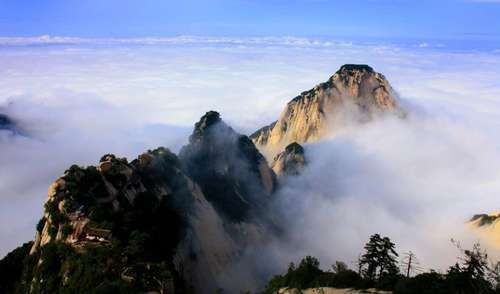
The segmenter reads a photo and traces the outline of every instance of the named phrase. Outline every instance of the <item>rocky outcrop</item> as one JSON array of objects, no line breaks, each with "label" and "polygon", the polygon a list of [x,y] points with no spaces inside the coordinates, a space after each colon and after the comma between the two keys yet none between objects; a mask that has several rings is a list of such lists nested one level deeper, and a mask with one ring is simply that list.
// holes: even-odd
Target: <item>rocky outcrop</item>
[{"label": "rocky outcrop", "polygon": [[[237,133],[221,119],[219,113],[210,110],[196,123],[188,144],[181,149],[179,157],[184,172],[200,187],[198,193],[206,199],[201,202],[205,206],[214,206],[216,213],[200,214],[193,219],[194,231],[199,235],[188,235],[183,242],[184,247],[190,250],[182,250],[192,258],[184,258],[183,267],[192,269],[185,271],[184,276],[191,280],[189,284],[204,288],[197,289],[197,293],[206,293],[218,283],[228,285],[227,281],[231,279],[230,270],[227,266],[238,262],[239,254],[244,252],[245,248],[255,246],[264,242],[266,238],[266,218],[261,215],[276,188],[276,177],[274,173],[268,166],[267,162],[248,137]],[[191,242],[197,239],[197,243]],[[238,283],[235,279],[232,283]]]},{"label": "rocky outcrop", "polygon": [[492,225],[499,221],[500,219],[500,214],[478,214],[476,215],[475,215],[471,218],[470,222],[475,224],[476,226],[480,227]]},{"label": "rocky outcrop", "polygon": [[316,86],[312,89],[304,92],[290,101],[285,108],[277,121],[260,129],[250,136],[253,142],[261,149],[266,151],[270,149],[270,154],[275,154],[285,146],[293,142],[302,143],[315,141],[332,132],[343,123],[349,121],[365,121],[384,113],[402,113],[398,105],[397,96],[387,80],[382,74],[376,72],[370,67],[366,65],[344,65],[327,81]]},{"label": "rocky outcrop", "polygon": [[[85,236],[88,230],[104,229],[100,223],[105,223],[112,213],[135,210],[136,197],[143,197],[145,193],[154,194],[159,200],[171,197],[174,192],[174,177],[167,177],[159,181],[153,178],[160,170],[163,175],[178,176],[180,172],[180,168],[176,155],[163,147],[143,154],[130,163],[125,158],[118,158],[109,154],[102,157],[98,165],[85,168],[73,165],[49,187],[44,215],[39,225],[39,229],[31,253],[35,252],[38,248],[52,241],[61,241],[69,244],[84,245],[87,240]],[[105,229],[113,230],[107,224]]]},{"label": "rocky outcrop", "polygon": [[302,171],[305,166],[306,162],[304,150],[302,146],[295,142],[290,144],[286,147],[284,151],[275,156],[271,166],[274,171],[278,177],[298,175]]},{"label": "rocky outcrop", "polygon": [[[239,237],[228,233],[223,220],[206,198],[199,186],[182,172],[181,165],[176,155],[163,147],[140,155],[136,160],[129,163],[126,159],[119,159],[112,155],[104,155],[97,167],[80,168],[74,165],[50,186],[44,216],[40,223],[31,252],[35,256],[45,245],[55,242],[65,243],[81,253],[97,246],[109,246],[111,242],[118,241],[127,244],[132,237],[130,233],[137,230],[147,235],[166,253],[153,255],[163,257],[160,261],[172,264],[171,270],[184,277],[187,287],[197,293],[203,293],[200,287],[214,290],[219,287],[218,276],[239,256]],[[152,223],[153,231],[135,224],[122,225],[133,221],[143,213],[151,214],[158,223]],[[144,264],[140,261],[122,266],[127,280],[134,280],[130,270]],[[148,211],[149,205],[159,205],[164,202],[165,209]]]},{"label": "rocky outcrop", "polygon": [[500,213],[496,213],[486,214],[478,214],[473,216],[468,223],[469,228],[477,235],[483,240],[487,242],[491,246],[495,248],[500,249]]},{"label": "rocky outcrop", "polygon": [[238,134],[221,120],[219,113],[211,111],[205,114],[195,126],[193,133],[190,138],[189,143],[181,149],[179,157],[185,171],[201,188],[208,201],[214,205],[218,212],[229,220],[237,222],[247,220],[264,205],[269,202],[269,198],[276,188],[276,181],[274,172],[269,168],[266,160],[247,136]]},{"label": "rocky outcrop", "polygon": [[[174,257],[181,242],[187,233],[194,234],[190,217],[200,213],[199,202],[195,201],[196,188],[182,172],[177,156],[163,147],[143,154],[131,162],[109,154],[102,157],[98,165],[84,168],[73,165],[50,186],[43,216],[38,225],[34,243],[30,251],[30,259],[39,261],[32,263],[33,268],[26,268],[24,276],[26,280],[21,283],[25,292],[36,293],[49,291],[43,281],[50,279],[54,281],[52,287],[74,287],[69,292],[86,289],[78,283],[79,275],[84,275],[102,282],[109,281],[112,285],[134,289],[138,291],[151,290],[161,292],[182,285],[174,281],[179,272],[174,265]],[[105,267],[95,274],[89,266],[95,263],[109,264],[113,267]],[[56,263],[48,272],[46,264],[56,259]],[[104,250],[107,254],[99,254]]]},{"label": "rocky outcrop", "polygon": [[[43,216],[37,227],[37,232],[29,256],[38,260],[33,266],[43,268],[44,260],[44,249],[55,244],[62,244],[85,260],[94,248],[107,248],[119,256],[104,262],[114,264],[111,272],[105,272],[106,277],[115,277],[117,283],[124,283],[135,289],[163,291],[177,287],[195,293],[212,293],[232,281],[230,267],[237,263],[247,247],[261,244],[266,238],[266,217],[260,217],[276,188],[276,176],[265,160],[248,137],[237,133],[222,121],[218,113],[213,111],[205,114],[195,126],[188,145],[182,148],[179,157],[165,148],[159,148],[142,154],[132,161],[109,154],[103,156],[97,165],[84,168],[73,165],[50,186]],[[46,273],[41,269],[31,269],[32,276],[28,275],[30,288],[37,289],[44,286],[39,283],[52,275],[71,284],[72,276],[67,273],[85,271],[71,263],[79,257],[60,257],[61,272]],[[174,277],[182,277],[182,284]]]}]

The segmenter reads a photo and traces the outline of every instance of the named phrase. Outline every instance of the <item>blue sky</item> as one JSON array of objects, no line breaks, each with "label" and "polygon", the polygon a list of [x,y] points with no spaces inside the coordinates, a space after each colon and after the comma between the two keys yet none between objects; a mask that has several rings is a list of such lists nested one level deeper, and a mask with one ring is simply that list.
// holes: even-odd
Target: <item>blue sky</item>
[{"label": "blue sky", "polygon": [[348,0],[337,1],[317,0],[192,0],[176,1],[154,0],[135,1],[127,0],[48,0],[44,1],[22,0],[0,0],[0,36],[24,36],[45,35],[91,37],[128,37],[151,36],[199,35],[222,36],[280,36],[284,35],[324,37],[339,36],[349,37],[404,38],[485,39],[500,39],[500,0],[494,0]]}]

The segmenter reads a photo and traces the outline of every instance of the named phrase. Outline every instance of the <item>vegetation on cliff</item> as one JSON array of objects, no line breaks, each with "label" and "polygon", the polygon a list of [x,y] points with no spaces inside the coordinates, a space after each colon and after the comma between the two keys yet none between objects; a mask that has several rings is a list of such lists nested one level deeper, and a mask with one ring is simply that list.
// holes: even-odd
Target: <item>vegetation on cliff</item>
[{"label": "vegetation on cliff", "polygon": [[[183,293],[182,281],[174,266],[173,259],[174,251],[182,237],[185,226],[184,216],[178,211],[178,205],[174,197],[181,197],[182,193],[158,193],[158,187],[166,187],[156,177],[161,172],[164,181],[169,183],[170,188],[183,179],[173,177],[176,157],[165,149],[160,148],[142,155],[139,159],[129,163],[124,159],[118,159],[112,155],[107,155],[102,158],[98,168],[92,166],[84,168],[75,165],[70,167],[59,180],[59,184],[45,205],[45,214],[37,226],[37,235],[48,234],[38,238],[38,244],[28,243],[10,253],[0,264],[0,271],[9,273],[2,277],[11,276],[11,284],[3,285],[2,293],[135,293],[149,291],[165,291],[174,287],[177,293]],[[134,183],[145,187],[133,190],[128,186]],[[42,238],[47,238],[45,244],[40,243]]]},{"label": "vegetation on cliff", "polygon": [[[163,147],[144,153],[132,161],[109,154],[104,155],[96,166],[84,167],[73,165],[50,186],[44,209],[44,213],[37,225],[35,240],[15,250],[0,262],[0,271],[9,277],[9,283],[0,282],[1,293],[138,293],[152,291],[163,293],[193,291],[193,287],[203,287],[208,285],[185,285],[185,280],[198,281],[209,273],[191,267],[203,258],[204,266],[224,266],[236,252],[236,245],[224,231],[223,223],[213,209],[212,204],[229,223],[234,222],[239,225],[265,204],[266,200],[275,190],[275,176],[265,160],[248,137],[236,133],[221,120],[218,112],[206,113],[195,126],[189,145],[183,148],[179,157]],[[200,246],[228,246],[227,251],[204,252]],[[219,234],[221,241],[214,236],[203,236],[199,234]],[[235,229],[233,233],[240,240],[244,240]],[[185,272],[199,277],[184,277]]]}]

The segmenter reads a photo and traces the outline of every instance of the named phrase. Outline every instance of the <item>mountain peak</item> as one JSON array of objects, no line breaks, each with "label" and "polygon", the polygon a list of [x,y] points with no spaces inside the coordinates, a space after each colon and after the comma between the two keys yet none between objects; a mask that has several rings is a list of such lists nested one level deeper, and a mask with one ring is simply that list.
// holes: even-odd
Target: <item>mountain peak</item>
[{"label": "mountain peak", "polygon": [[209,111],[205,113],[195,125],[198,128],[205,128],[210,126],[216,123],[221,121],[220,114],[216,111]]},{"label": "mountain peak", "polygon": [[195,125],[193,133],[190,137],[190,141],[191,143],[196,141],[200,139],[204,134],[206,130],[219,123],[223,121],[221,119],[219,113],[215,111],[209,111],[205,113]]},{"label": "mountain peak", "polygon": [[181,149],[179,156],[183,164],[183,169],[194,181],[198,183],[209,202],[213,204],[217,211],[230,220],[243,221],[249,216],[248,212],[253,208],[261,206],[273,192],[275,188],[275,175],[268,166],[267,162],[249,138],[236,132],[220,118],[220,114],[214,111],[208,111],[196,124],[189,143]]},{"label": "mountain peak", "polygon": [[375,71],[369,65],[345,64],[327,81],[319,84],[307,91],[303,92],[288,103],[277,121],[266,127],[260,129],[250,136],[255,144],[274,154],[292,142],[302,143],[313,142],[332,132],[336,124],[341,125],[345,122],[365,122],[378,115],[386,113],[402,113],[398,105],[398,98],[389,83],[383,75]]},{"label": "mountain peak", "polygon": [[364,71],[373,73],[375,72],[372,67],[369,66],[364,64],[346,64],[342,66],[341,67],[337,72],[337,74],[355,71]]}]

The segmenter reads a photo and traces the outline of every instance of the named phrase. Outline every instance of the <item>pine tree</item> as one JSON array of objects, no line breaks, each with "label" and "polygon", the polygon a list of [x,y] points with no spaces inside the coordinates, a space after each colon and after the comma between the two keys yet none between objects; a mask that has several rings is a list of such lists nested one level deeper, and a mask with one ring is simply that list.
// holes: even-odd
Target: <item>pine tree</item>
[{"label": "pine tree", "polygon": [[369,280],[375,280],[377,273],[377,269],[380,264],[380,248],[382,243],[382,239],[379,234],[375,234],[371,236],[367,244],[364,246],[365,252],[361,257],[360,261],[360,265],[362,269],[363,276]]},{"label": "pine tree", "polygon": [[492,287],[492,285],[487,276],[489,270],[488,263],[488,256],[485,250],[482,249],[479,243],[475,243],[471,249],[462,249],[460,242],[451,239],[452,243],[461,251],[464,256],[460,258],[462,264],[457,263],[455,266],[450,268],[448,272],[448,278],[453,289],[461,289],[467,293],[488,293]]},{"label": "pine tree", "polygon": [[398,255],[395,249],[395,244],[387,237],[382,237],[378,234],[373,234],[364,248],[366,252],[361,256],[360,265],[363,268],[362,273],[366,279],[373,281],[378,280],[386,276],[397,275],[399,271],[397,264],[397,260]]},{"label": "pine tree", "polygon": [[380,259],[380,264],[379,279],[387,275],[391,276],[399,274],[399,270],[397,260],[398,255],[395,249],[395,245],[388,237],[384,237],[381,242]]}]

